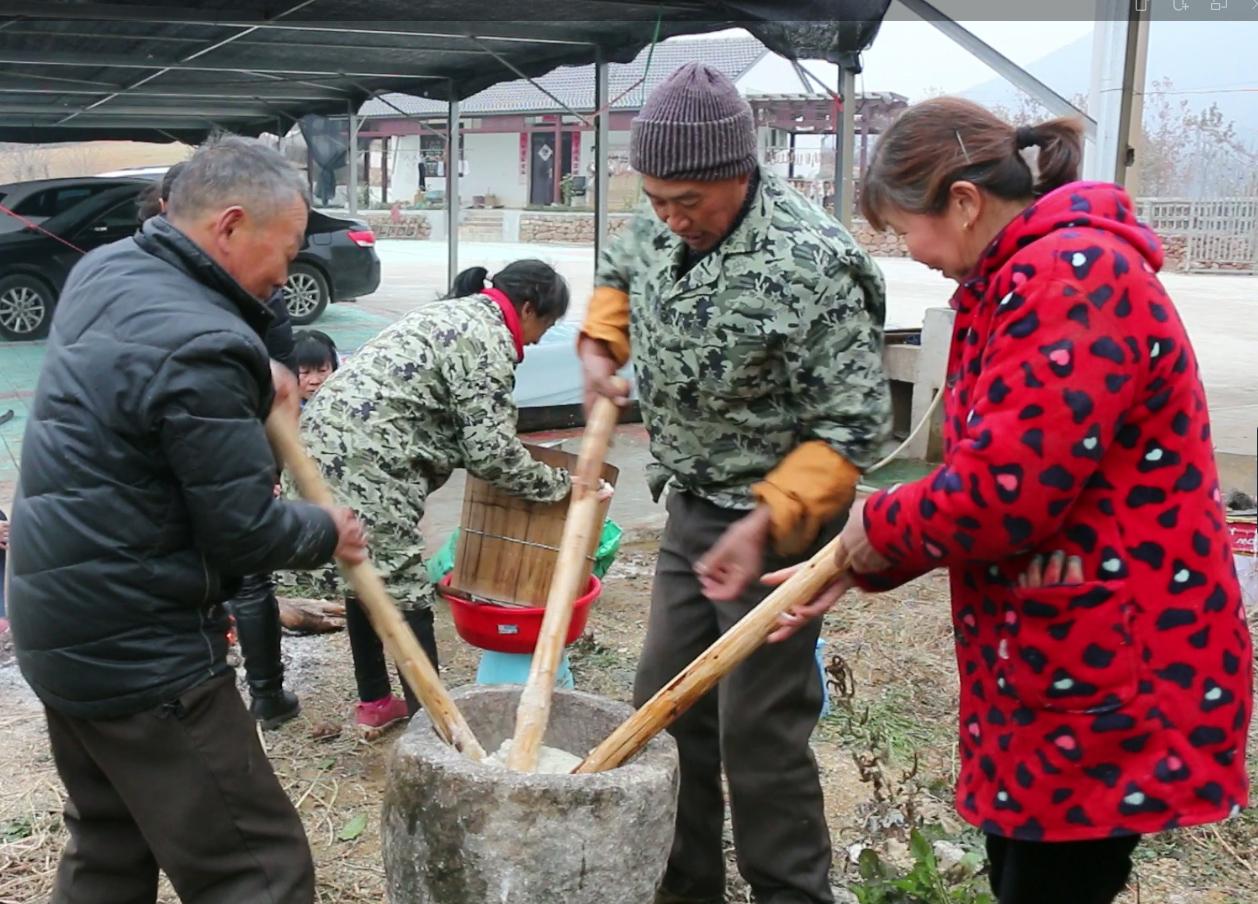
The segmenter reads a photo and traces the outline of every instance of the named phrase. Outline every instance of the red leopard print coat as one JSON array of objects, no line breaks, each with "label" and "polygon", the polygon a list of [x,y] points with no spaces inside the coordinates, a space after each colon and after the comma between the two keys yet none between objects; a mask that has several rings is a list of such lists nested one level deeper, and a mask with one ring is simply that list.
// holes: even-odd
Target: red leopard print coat
[{"label": "red leopard print coat", "polygon": [[[950,568],[954,627],[961,681],[959,813],[987,832],[1021,839],[1059,841],[1151,832],[1223,819],[1246,804],[1245,742],[1252,697],[1252,652],[1220,499],[1207,408],[1195,354],[1176,310],[1156,276],[1163,254],[1155,236],[1135,220],[1129,196],[1115,185],[1078,182],[1044,196],[1003,229],[952,301],[957,317],[945,391],[945,463],[926,479],[876,494],[864,509],[872,544],[894,563],[891,573],[863,579],[869,589],[892,587],[941,565]],[[1059,550],[1082,557],[1088,582],[1023,591],[1016,583],[1031,553]]]}]

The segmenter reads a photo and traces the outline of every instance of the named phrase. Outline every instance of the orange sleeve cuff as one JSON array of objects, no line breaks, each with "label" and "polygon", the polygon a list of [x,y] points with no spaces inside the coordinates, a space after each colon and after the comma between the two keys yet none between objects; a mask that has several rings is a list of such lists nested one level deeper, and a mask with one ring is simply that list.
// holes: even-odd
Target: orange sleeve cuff
[{"label": "orange sleeve cuff", "polygon": [[594,289],[581,330],[581,337],[587,337],[604,342],[618,365],[623,366],[630,358],[629,329],[629,297],[626,292],[607,286],[599,286]]},{"label": "orange sleeve cuff", "polygon": [[758,500],[769,507],[771,516],[771,534],[776,550],[785,556],[801,553],[813,543],[824,525],[850,507],[854,499],[861,471],[824,441],[814,440],[802,444],[785,457],[763,480],[752,487],[752,491]]}]

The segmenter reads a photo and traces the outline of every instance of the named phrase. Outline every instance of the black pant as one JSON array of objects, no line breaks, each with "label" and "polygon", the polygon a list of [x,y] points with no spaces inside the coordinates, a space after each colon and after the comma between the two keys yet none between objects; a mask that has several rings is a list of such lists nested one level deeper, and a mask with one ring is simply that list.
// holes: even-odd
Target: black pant
[{"label": "black pant", "polygon": [[1110,904],[1125,886],[1132,867],[1131,855],[1141,836],[1135,835],[1087,841],[1063,842],[1033,842],[988,835],[986,845],[990,868],[991,886],[1001,904]]},{"label": "black pant", "polygon": [[46,709],[51,748],[58,772],[69,794],[63,815],[70,834],[59,865],[51,901],[55,904],[142,904],[156,901],[159,868],[168,875],[183,904],[240,904],[244,902],[307,904],[314,901],[314,869],[304,828],[258,741],[255,723],[244,707],[229,674],[201,684],[161,707],[123,718],[104,721],[80,720]]},{"label": "black pant", "polygon": [[[346,599],[346,619],[358,693],[360,701],[369,702],[388,696],[392,691],[383,645],[371,624],[364,608],[357,598],[351,596]],[[438,654],[434,626],[434,617],[431,608],[402,610],[402,615],[436,670],[438,667]],[[399,678],[410,715],[414,715],[419,709],[419,702],[399,673]]]},{"label": "black pant", "polygon": [[282,629],[272,574],[266,573],[243,577],[240,589],[228,605],[235,618],[239,644],[242,652],[248,684],[253,695],[275,694],[282,690],[284,673],[281,652]]},{"label": "black pant", "polygon": [[[803,627],[790,640],[758,649],[668,729],[677,742],[680,758],[680,783],[675,837],[663,886],[668,893],[684,898],[723,900],[725,887],[723,838],[724,802],[721,779],[722,765],[728,782],[737,865],[759,902],[817,904],[833,901],[829,880],[831,848],[817,766],[808,742],[820,714],[822,690],[815,662],[815,645],[821,628],[819,619]],[[693,565],[744,512],[724,509],[686,493],[673,493],[668,500],[668,517],[655,575],[646,638],[635,685],[634,704],[640,706],[765,597],[771,588],[755,583],[733,602],[713,602],[703,596]],[[770,555],[765,569],[789,564]]]}]

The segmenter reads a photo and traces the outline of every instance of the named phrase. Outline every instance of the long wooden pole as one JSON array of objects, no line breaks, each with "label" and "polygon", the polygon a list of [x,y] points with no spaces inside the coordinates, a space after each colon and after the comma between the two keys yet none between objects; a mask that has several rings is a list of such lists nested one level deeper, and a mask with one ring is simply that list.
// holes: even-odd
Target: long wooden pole
[{"label": "long wooden pole", "polygon": [[764,644],[768,636],[779,625],[778,618],[792,607],[808,602],[846,569],[846,556],[837,537],[809,560],[804,567],[776,589],[658,692],[587,756],[573,773],[591,773],[616,768],[638,753],[656,734],[668,727],[726,675]]},{"label": "long wooden pole", "polygon": [[537,644],[533,654],[529,676],[518,705],[515,731],[507,762],[509,768],[524,772],[534,772],[549,718],[556,674],[563,652],[575,601],[584,589],[585,563],[600,528],[602,507],[598,494],[603,464],[618,417],[618,407],[609,399],[601,396],[595,403],[586,427],[575,470],[575,478]]},{"label": "long wooden pole", "polygon": [[[442,738],[473,760],[483,760],[485,753],[456,705],[443,686],[436,671],[388,593],[379,575],[368,561],[351,564],[341,561],[340,568],[363,606],[373,627]],[[319,469],[304,450],[295,424],[286,412],[277,410],[266,420],[268,438],[296,483],[303,497],[319,505],[336,505],[335,500]]]}]

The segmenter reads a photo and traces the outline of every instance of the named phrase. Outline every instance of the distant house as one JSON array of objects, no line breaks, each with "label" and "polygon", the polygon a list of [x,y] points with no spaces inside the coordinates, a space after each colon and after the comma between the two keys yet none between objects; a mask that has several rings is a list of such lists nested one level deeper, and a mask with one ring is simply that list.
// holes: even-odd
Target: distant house
[{"label": "distant house", "polygon": [[[594,109],[595,67],[563,67],[537,79],[536,85],[524,80],[501,83],[461,102],[460,202],[519,208],[567,204],[578,208],[591,206],[595,155],[594,129],[563,109],[564,105],[591,120]],[[632,63],[609,65],[611,209],[625,209],[636,200],[636,181],[628,171],[629,124],[648,94],[681,64],[698,59],[720,69],[738,85],[751,103],[759,126],[762,163],[787,176],[822,200],[834,175],[832,135],[837,104],[829,94],[791,74],[786,80],[791,92],[766,94],[752,86],[766,83],[765,72],[772,68],[771,83],[784,81],[776,72],[785,63],[752,37],[669,40],[642,52]],[[360,111],[359,143],[361,158],[360,184],[369,184],[372,203],[439,201],[444,190],[446,104],[400,93],[367,102]],[[855,123],[862,137],[880,132],[907,103],[903,96],[887,93],[859,97]]]}]

